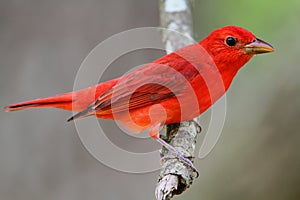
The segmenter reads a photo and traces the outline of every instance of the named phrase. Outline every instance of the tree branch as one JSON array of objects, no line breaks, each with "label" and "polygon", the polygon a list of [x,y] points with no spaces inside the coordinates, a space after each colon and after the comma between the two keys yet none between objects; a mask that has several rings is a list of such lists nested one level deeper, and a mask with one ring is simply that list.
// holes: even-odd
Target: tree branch
[{"label": "tree branch", "polygon": [[[168,52],[169,51],[173,51],[191,43],[191,39],[187,38],[192,36],[192,27],[191,4],[190,0],[160,0],[160,15],[162,27],[180,32],[184,35],[168,31],[163,31],[163,41]],[[176,158],[166,149],[163,147],[161,151],[162,162],[162,166],[155,192],[157,200],[164,200],[171,199],[176,194],[180,194],[191,185],[196,176],[191,169]],[[166,128],[167,132],[165,140],[188,158],[194,158],[196,139],[197,133],[200,133],[201,129],[192,119],[191,121],[181,122],[182,123],[167,125]]]}]

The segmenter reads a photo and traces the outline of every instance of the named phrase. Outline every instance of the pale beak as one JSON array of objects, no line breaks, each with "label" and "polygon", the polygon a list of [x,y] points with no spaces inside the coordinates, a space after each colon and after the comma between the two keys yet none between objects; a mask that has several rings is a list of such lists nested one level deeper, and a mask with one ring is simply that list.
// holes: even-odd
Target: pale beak
[{"label": "pale beak", "polygon": [[244,46],[244,50],[246,54],[258,54],[265,53],[274,52],[274,48],[269,44],[268,43],[256,38],[253,42],[249,43]]}]

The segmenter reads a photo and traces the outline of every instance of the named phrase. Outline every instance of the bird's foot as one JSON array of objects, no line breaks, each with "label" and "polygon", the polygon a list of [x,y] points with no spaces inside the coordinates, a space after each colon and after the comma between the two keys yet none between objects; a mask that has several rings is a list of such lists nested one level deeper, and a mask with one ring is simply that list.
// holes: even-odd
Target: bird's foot
[{"label": "bird's foot", "polygon": [[[198,171],[190,159],[187,159],[190,157],[186,157],[171,145],[162,139],[158,137],[159,138],[156,138],[157,141],[167,149],[176,157],[183,163],[187,166],[191,168],[192,171],[196,173],[196,177],[200,176]],[[161,160],[166,159],[169,157],[166,157]]]}]

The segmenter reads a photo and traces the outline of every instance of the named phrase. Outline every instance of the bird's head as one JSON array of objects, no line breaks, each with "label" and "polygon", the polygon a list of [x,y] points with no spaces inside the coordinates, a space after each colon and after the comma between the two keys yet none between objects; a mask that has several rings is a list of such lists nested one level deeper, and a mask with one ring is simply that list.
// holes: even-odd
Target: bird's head
[{"label": "bird's head", "polygon": [[222,28],[214,30],[209,36],[200,42],[200,43],[212,57],[214,61],[217,65],[219,70],[226,71],[236,71],[240,68],[254,56],[254,55],[264,53],[273,52],[274,48],[269,44],[259,39],[249,31],[237,26],[227,26]]}]

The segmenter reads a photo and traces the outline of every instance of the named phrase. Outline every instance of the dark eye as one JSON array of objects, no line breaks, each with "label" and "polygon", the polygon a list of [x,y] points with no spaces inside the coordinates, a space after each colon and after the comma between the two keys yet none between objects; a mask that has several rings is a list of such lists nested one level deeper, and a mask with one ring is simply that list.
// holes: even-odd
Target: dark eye
[{"label": "dark eye", "polygon": [[234,46],[237,42],[235,38],[230,36],[228,37],[227,37],[225,41],[228,46]]}]

